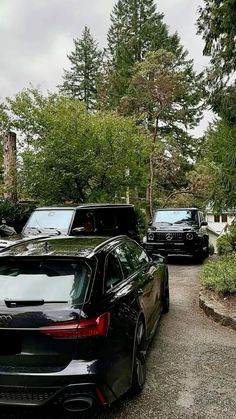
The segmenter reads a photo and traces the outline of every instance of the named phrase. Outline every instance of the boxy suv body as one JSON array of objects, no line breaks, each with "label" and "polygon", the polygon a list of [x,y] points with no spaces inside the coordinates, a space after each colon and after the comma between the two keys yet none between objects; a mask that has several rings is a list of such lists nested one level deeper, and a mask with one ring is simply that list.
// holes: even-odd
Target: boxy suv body
[{"label": "boxy suv body", "polygon": [[124,234],[138,241],[140,240],[138,230],[135,211],[133,205],[125,204],[86,204],[73,207],[74,206],[63,207],[47,207],[37,208],[32,214],[25,226],[22,232],[22,237],[29,237],[33,235],[44,234],[53,234],[91,236],[97,235],[102,236],[114,236]]},{"label": "boxy suv body", "polygon": [[174,254],[191,255],[200,261],[209,254],[209,238],[205,228],[207,223],[204,219],[203,213],[197,208],[163,208],[156,211],[152,222],[148,230],[145,243],[146,251],[150,254],[160,253],[169,255]]},{"label": "boxy suv body", "polygon": [[38,208],[34,210],[22,231],[21,235],[12,235],[8,239],[0,240],[0,249],[5,248],[22,239],[27,239],[38,235],[45,237],[56,235],[83,236],[92,236],[96,235],[103,236],[115,236],[124,234],[140,243],[137,219],[133,204],[85,204],[77,206],[55,206]]}]

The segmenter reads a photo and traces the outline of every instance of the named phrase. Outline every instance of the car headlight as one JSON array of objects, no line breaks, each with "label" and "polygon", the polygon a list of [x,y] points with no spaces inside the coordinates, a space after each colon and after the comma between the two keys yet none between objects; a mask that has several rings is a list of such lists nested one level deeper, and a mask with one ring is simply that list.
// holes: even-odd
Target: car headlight
[{"label": "car headlight", "polygon": [[193,236],[194,237],[192,233],[187,233],[186,236],[187,240],[193,240]]},{"label": "car headlight", "polygon": [[148,237],[147,235],[148,239],[149,240],[154,240],[154,233],[148,233]]}]

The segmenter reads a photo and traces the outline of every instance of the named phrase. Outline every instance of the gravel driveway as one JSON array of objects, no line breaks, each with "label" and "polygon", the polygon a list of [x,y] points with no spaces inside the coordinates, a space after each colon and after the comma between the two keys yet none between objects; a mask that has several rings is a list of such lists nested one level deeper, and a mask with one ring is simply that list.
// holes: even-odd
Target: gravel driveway
[{"label": "gravel driveway", "polygon": [[[90,414],[91,419],[137,419],[198,418],[225,419],[236,419],[236,334],[233,330],[220,326],[209,319],[198,307],[198,298],[199,286],[197,277],[200,269],[200,265],[192,265],[192,259],[172,259],[169,264],[170,280],[171,306],[169,314],[163,316],[155,337],[149,351],[147,382],[143,393],[137,398],[124,397],[109,409],[96,411]],[[47,410],[0,408],[0,419],[49,419],[53,417],[70,419],[71,415],[66,415],[61,412],[54,412]],[[79,414],[77,418],[83,418]]]}]

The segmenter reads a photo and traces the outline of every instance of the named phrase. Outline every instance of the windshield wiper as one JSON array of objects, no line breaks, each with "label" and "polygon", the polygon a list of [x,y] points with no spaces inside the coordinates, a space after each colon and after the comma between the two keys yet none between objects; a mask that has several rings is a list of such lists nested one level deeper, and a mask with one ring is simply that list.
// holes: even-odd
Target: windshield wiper
[{"label": "windshield wiper", "polygon": [[61,230],[60,232],[57,228],[53,227],[46,227],[42,230],[47,231],[48,230],[52,230],[56,233],[58,234],[56,235],[61,235]]},{"label": "windshield wiper", "polygon": [[37,230],[38,233],[42,233],[42,232],[39,228],[35,227],[28,227],[25,229],[33,230]]},{"label": "windshield wiper", "polygon": [[172,223],[171,222],[163,221],[156,221],[157,224],[165,224],[172,225]]},{"label": "windshield wiper", "polygon": [[5,299],[4,301],[7,307],[16,307],[33,306],[37,306],[46,304],[51,303],[49,304],[58,303],[66,303],[69,301],[56,301],[58,300],[52,301],[48,301],[43,299],[39,300],[28,300],[14,299],[16,300],[10,299]]}]

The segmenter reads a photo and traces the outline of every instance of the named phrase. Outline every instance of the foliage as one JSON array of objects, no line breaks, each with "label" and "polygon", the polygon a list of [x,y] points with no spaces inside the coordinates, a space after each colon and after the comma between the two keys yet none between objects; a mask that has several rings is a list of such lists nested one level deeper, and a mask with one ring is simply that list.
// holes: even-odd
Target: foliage
[{"label": "foliage", "polygon": [[228,294],[228,293],[232,294],[236,293],[236,252],[231,254],[223,257],[218,260],[219,261],[213,262],[209,262],[204,265],[202,270],[200,274],[200,280],[201,284],[207,288],[215,291],[219,293]]},{"label": "foliage", "polygon": [[74,39],[74,49],[68,57],[71,63],[71,67],[70,70],[64,70],[63,83],[60,87],[60,92],[67,95],[78,99],[84,102],[87,110],[95,107],[97,96],[97,86],[101,68],[102,58],[102,53],[98,49],[97,44],[92,37],[89,28],[85,26],[81,39]]},{"label": "foliage", "polygon": [[211,195],[215,210],[234,208],[236,200],[236,146],[236,124],[230,125],[224,118],[215,122],[208,131],[205,146],[205,154],[208,161],[211,162],[212,172]]},{"label": "foliage", "polygon": [[229,253],[231,253],[236,250],[236,226],[232,225],[231,225],[228,232],[220,236],[217,240],[217,251],[219,255],[225,255]]},{"label": "foliage", "polygon": [[137,220],[138,228],[141,235],[142,236],[144,236],[146,234],[147,228],[148,227],[146,217],[146,213],[145,209],[141,207],[141,205],[136,203],[135,206],[135,212]]},{"label": "foliage", "polygon": [[142,61],[147,53],[157,50],[161,48],[175,53],[180,62],[184,61],[187,53],[180,44],[180,40],[177,34],[169,35],[167,26],[163,22],[163,14],[158,13],[156,9],[156,5],[154,0],[118,0],[111,14],[111,25],[108,32],[108,39],[109,79],[107,86],[110,107],[115,108],[119,105],[121,99],[126,93],[129,85],[130,79],[133,74],[135,63]]},{"label": "foliage", "polygon": [[[88,113],[83,105],[78,100],[54,94],[44,96],[38,91],[34,89],[27,89],[17,95],[16,100],[9,100],[9,111],[12,116],[11,122],[13,127],[18,130],[24,140],[21,149],[19,163],[19,179],[20,191],[23,196],[31,197],[46,203],[75,202],[98,201],[119,201],[124,198],[127,185],[131,189],[138,185],[143,186],[145,175],[145,169],[144,162],[148,149],[146,139],[137,128],[133,120],[111,113]],[[130,170],[130,177],[125,176],[127,166]]]},{"label": "foliage", "polygon": [[216,167],[214,163],[210,161],[206,158],[204,158],[197,162],[189,173],[187,173],[187,179],[188,183],[187,190],[191,195],[187,197],[190,199],[189,204],[191,206],[195,206],[199,207],[203,209],[206,208],[213,199],[212,191],[216,188],[216,180],[214,175],[216,171]]},{"label": "foliage", "polygon": [[14,227],[17,233],[20,233],[23,227],[26,223],[34,208],[35,208],[35,204],[33,203],[20,203],[14,204],[9,201],[5,200],[6,201],[0,201],[0,221],[5,220],[7,225]]},{"label": "foliage", "polygon": [[198,33],[201,33],[205,42],[204,55],[211,55],[212,71],[211,76],[214,82],[218,79],[222,81],[225,76],[228,76],[236,70],[236,50],[235,46],[236,30],[236,4],[235,0],[204,0],[204,7],[200,7],[199,11],[198,26]]},{"label": "foliage", "polygon": [[213,255],[215,252],[215,248],[213,244],[211,242],[209,245],[209,255]]},{"label": "foliage", "polygon": [[[122,98],[120,109],[124,114],[134,114],[138,122],[143,125],[149,130],[152,143],[152,147],[149,159],[149,206],[150,218],[152,215],[154,177],[162,172],[162,168],[172,161],[173,168],[188,166],[186,157],[193,153],[193,145],[191,141],[191,137],[187,134],[187,129],[194,126],[201,114],[201,107],[199,106],[200,92],[201,90],[198,78],[194,79],[191,67],[180,69],[176,64],[177,59],[175,55],[164,50],[157,50],[159,51],[147,54],[143,62],[137,64],[126,96]],[[173,165],[174,160],[179,163]],[[165,163],[162,167],[160,163]],[[162,155],[159,154],[162,149]]]}]

